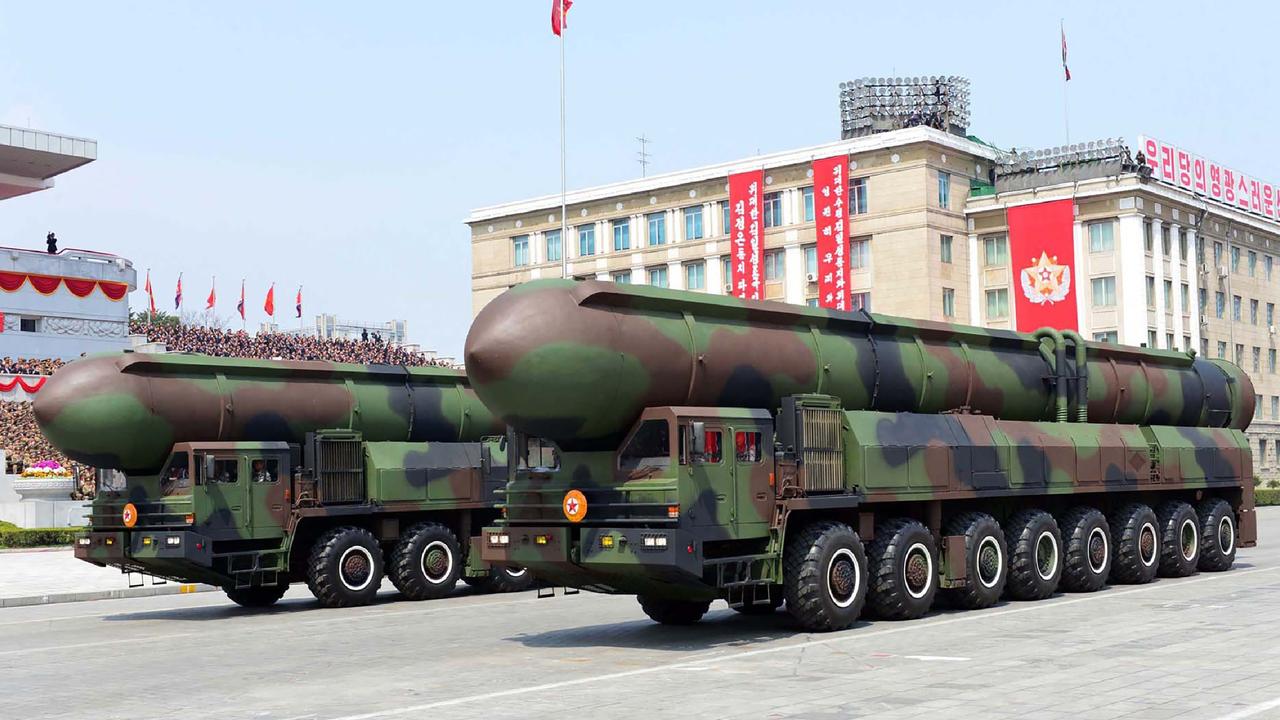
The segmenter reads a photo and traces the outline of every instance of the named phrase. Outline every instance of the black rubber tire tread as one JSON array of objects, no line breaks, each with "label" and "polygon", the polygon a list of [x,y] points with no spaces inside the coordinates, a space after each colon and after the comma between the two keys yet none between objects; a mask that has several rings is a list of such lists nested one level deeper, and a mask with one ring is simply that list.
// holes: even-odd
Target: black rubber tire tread
[{"label": "black rubber tire tread", "polygon": [[[1005,527],[1009,561],[1009,568],[1006,592],[1012,597],[1019,600],[1038,600],[1048,598],[1056,591],[1061,579],[1063,562],[1062,535],[1055,519],[1047,512],[1036,509],[1024,509],[1010,518]],[[1058,563],[1053,577],[1048,580],[1040,577],[1037,567],[1036,542],[1045,529],[1052,530],[1058,542]]]},{"label": "black rubber tire tread", "polygon": [[265,608],[273,605],[282,598],[289,587],[285,582],[274,586],[254,586],[247,588],[225,587],[224,591],[230,600],[239,605],[246,608]]},{"label": "black rubber tire tread", "polygon": [[462,578],[465,582],[480,591],[491,593],[504,593],[517,592],[529,589],[534,581],[532,573],[527,570],[518,576],[512,576],[505,568],[492,567],[487,575],[473,578]]},{"label": "black rubber tire tread", "polygon": [[[1229,503],[1219,498],[1208,498],[1201,502],[1198,508],[1198,515],[1200,519],[1200,533],[1201,545],[1198,569],[1207,572],[1222,572],[1230,569],[1234,562],[1238,545],[1238,520]],[[1229,516],[1236,534],[1230,553],[1224,554],[1218,541],[1218,525],[1223,514]]]},{"label": "black rubber tire tread", "polygon": [[[1064,555],[1063,568],[1060,585],[1063,590],[1069,592],[1095,592],[1105,587],[1109,579],[1112,563],[1110,548],[1112,540],[1108,521],[1103,511],[1087,506],[1078,506],[1069,510],[1060,520],[1060,530],[1063,535]],[[1101,527],[1108,545],[1102,572],[1095,574],[1089,561],[1089,538],[1094,527]]]},{"label": "black rubber tire tread", "polygon": [[780,609],[783,603],[783,589],[777,586],[773,586],[769,600],[765,602],[755,602],[733,607],[731,608],[740,614],[752,616],[765,616],[774,614]]},{"label": "black rubber tire tread", "polygon": [[709,609],[711,601],[688,601],[638,596],[637,599],[646,615],[656,622],[666,625],[686,626],[696,624],[706,613]]},{"label": "black rubber tire tread", "polygon": [[[788,613],[804,628],[811,631],[831,631],[845,629],[856,622],[866,601],[867,585],[867,565],[864,547],[857,535],[847,524],[833,521],[817,521],[803,527],[788,538],[784,555],[784,584],[783,593]],[[839,608],[829,597],[826,574],[830,556],[846,545],[853,553],[860,574],[859,585],[854,594],[853,602],[847,608]]]},{"label": "black rubber tire tread", "polygon": [[[945,536],[960,535],[965,536],[966,585],[959,587],[941,589],[948,603],[963,609],[978,609],[989,607],[999,601],[1008,579],[1007,560],[1008,556],[1007,541],[997,520],[989,514],[978,512],[967,512],[953,518],[947,523],[944,532]],[[978,544],[988,535],[993,535],[999,546],[1002,560],[999,577],[995,585],[989,588],[983,585],[978,576],[976,565]]]},{"label": "black rubber tire tread", "polygon": [[[907,518],[894,518],[877,525],[875,538],[867,549],[869,578],[867,596],[868,606],[881,618],[893,620],[907,620],[924,616],[931,608],[938,586],[938,556],[931,532],[919,521]],[[907,592],[902,557],[912,544],[911,540],[924,541],[931,555],[934,575],[929,578],[929,586],[924,598],[914,598]]]},{"label": "black rubber tire tread", "polygon": [[[321,535],[312,546],[307,565],[307,585],[322,606],[330,608],[351,607],[372,604],[381,583],[383,568],[383,554],[376,539],[368,530],[351,526],[345,526],[332,529]],[[373,560],[374,578],[364,590],[358,593],[350,591],[337,576],[336,564],[344,550],[357,542],[368,549]]]},{"label": "black rubber tire tread", "polygon": [[[1175,500],[1170,500],[1161,504],[1156,511],[1158,522],[1158,530],[1161,536],[1158,574],[1163,577],[1185,577],[1196,573],[1200,552],[1200,523],[1194,509],[1187,503]],[[1196,545],[1193,557],[1189,560],[1183,557],[1181,550],[1181,528],[1190,519],[1197,531]]]},{"label": "black rubber tire tread", "polygon": [[1127,584],[1143,584],[1151,582],[1156,576],[1159,565],[1160,548],[1157,548],[1156,561],[1148,567],[1141,560],[1138,544],[1140,529],[1149,521],[1156,530],[1156,542],[1160,542],[1159,520],[1152,509],[1147,505],[1139,503],[1129,503],[1111,514],[1108,519],[1112,532],[1112,564],[1111,577],[1116,583]]},{"label": "black rubber tire tread", "polygon": [[[402,533],[390,555],[388,574],[394,586],[408,599],[417,601],[441,598],[452,594],[462,573],[464,561],[458,539],[451,529],[442,524],[433,522],[420,522],[410,527],[406,532]],[[445,543],[451,555],[452,565],[451,577],[441,584],[431,583],[422,572],[420,563],[423,545],[439,540]]]}]

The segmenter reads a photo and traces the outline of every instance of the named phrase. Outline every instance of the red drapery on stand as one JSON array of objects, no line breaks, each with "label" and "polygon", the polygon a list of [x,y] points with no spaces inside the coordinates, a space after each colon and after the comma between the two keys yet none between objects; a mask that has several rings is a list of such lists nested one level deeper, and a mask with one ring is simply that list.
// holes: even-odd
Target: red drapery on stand
[{"label": "red drapery on stand", "polygon": [[128,284],[91,279],[41,275],[26,273],[0,271],[0,290],[7,292],[16,292],[28,281],[36,291],[45,295],[51,295],[64,285],[76,297],[85,298],[96,288],[100,290],[104,296],[113,301],[121,301],[128,292]]},{"label": "red drapery on stand", "polygon": [[39,376],[32,380],[22,376],[13,376],[7,380],[0,377],[0,392],[9,392],[20,386],[25,392],[34,393],[40,390],[47,380],[47,376]]}]

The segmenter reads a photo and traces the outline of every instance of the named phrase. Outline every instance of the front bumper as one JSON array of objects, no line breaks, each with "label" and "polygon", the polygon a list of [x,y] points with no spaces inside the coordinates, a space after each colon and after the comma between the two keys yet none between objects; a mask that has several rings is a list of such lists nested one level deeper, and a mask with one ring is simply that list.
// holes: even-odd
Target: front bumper
[{"label": "front bumper", "polygon": [[79,534],[75,541],[74,551],[77,558],[100,566],[113,566],[128,570],[150,571],[168,576],[173,568],[186,563],[208,569],[212,564],[211,542],[208,538],[192,530],[170,529],[144,529],[122,531],[92,531]]},{"label": "front bumper", "polygon": [[710,598],[717,596],[716,588],[704,582],[701,546],[690,533],[676,528],[659,529],[564,526],[525,527],[485,527],[481,539],[481,559],[494,565],[515,565],[530,569],[538,579],[555,584],[608,593],[647,594],[675,597]]}]

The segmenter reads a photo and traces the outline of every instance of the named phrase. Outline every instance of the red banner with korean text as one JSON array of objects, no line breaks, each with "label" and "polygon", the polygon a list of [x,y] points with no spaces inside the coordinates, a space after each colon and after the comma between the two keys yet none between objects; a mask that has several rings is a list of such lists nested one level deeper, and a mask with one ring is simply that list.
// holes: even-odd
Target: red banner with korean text
[{"label": "red banner with korean text", "polygon": [[1074,261],[1074,200],[1067,199],[1012,207],[1007,210],[1009,233],[1009,256],[1013,274],[1013,290],[1018,331],[1029,332],[1045,326],[1061,329],[1078,329],[1076,295],[1078,287]]},{"label": "red banner with korean text", "polygon": [[732,295],[739,298],[757,300],[763,299],[762,241],[763,229],[762,200],[764,181],[763,169],[729,175],[730,241]]},{"label": "red banner with korean text", "polygon": [[847,232],[848,224],[847,201],[847,154],[834,157],[814,160],[812,165],[814,185],[814,204],[819,306],[843,311],[850,308],[848,251]]}]

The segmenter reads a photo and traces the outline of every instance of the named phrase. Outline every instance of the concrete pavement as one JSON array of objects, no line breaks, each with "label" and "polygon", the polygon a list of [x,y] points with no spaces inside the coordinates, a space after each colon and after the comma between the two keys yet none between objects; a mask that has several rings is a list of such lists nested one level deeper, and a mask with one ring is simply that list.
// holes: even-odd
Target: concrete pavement
[{"label": "concrete pavement", "polygon": [[1280,717],[1280,546],[1266,543],[1280,534],[1280,508],[1259,510],[1261,548],[1242,550],[1235,570],[1028,603],[1006,603],[984,611],[937,613],[913,622],[869,622],[840,633],[809,635],[797,632],[784,613],[764,618],[742,617],[720,606],[699,626],[669,629],[647,621],[632,598],[584,594],[539,601],[530,593],[486,596],[463,591],[449,599],[424,603],[399,602],[393,592],[372,608],[320,610],[303,588],[294,588],[278,608],[242,611],[215,594],[122,600],[0,610],[0,698],[5,716],[28,718],[245,718],[340,720],[473,717],[524,718],[579,716],[666,718],[709,717],[748,718],[1130,718],[1207,720]]},{"label": "concrete pavement", "polygon": [[214,589],[204,585],[172,583],[155,583],[153,579],[134,576],[133,583],[143,583],[132,588],[130,578],[113,568],[101,568],[76,559],[71,548],[50,548],[46,549],[0,552],[0,608],[31,605],[188,593]]}]

